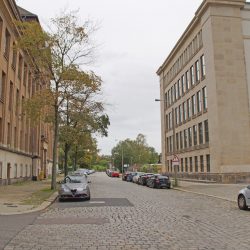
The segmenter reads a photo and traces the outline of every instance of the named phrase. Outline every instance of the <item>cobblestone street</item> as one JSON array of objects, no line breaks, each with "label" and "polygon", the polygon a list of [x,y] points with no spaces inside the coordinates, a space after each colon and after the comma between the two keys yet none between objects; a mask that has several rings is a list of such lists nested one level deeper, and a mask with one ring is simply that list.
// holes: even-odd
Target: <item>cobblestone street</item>
[{"label": "cobblestone street", "polygon": [[110,178],[103,173],[96,173],[90,177],[92,198],[90,202],[71,202],[55,203],[37,218],[32,224],[27,226],[17,235],[13,238],[5,248],[6,250],[19,249],[123,249],[192,249],[238,249],[250,249],[250,239],[249,235],[250,229],[250,211],[240,211],[235,203],[214,198],[174,190],[152,189],[134,184],[121,181],[121,179]]}]

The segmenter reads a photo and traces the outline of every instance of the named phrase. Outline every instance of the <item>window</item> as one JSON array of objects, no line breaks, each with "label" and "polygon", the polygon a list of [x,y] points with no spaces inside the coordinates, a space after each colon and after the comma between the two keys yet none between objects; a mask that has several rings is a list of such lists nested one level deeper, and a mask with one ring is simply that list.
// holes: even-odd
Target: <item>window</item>
[{"label": "window", "polygon": [[0,179],[2,179],[2,162],[0,162]]},{"label": "window", "polygon": [[181,105],[183,105],[183,121],[186,121],[187,119],[187,103],[185,102]]},{"label": "window", "polygon": [[185,158],[185,172],[188,172],[188,158]]},{"label": "window", "polygon": [[200,81],[200,66],[199,61],[198,59],[195,63],[195,74],[196,80],[195,78],[196,82],[198,82]]},{"label": "window", "polygon": [[204,123],[205,137],[205,143],[209,143],[209,133],[208,120],[205,120]]},{"label": "window", "polygon": [[200,162],[201,172],[204,172],[204,161],[203,156],[200,156]]},{"label": "window", "polygon": [[183,149],[183,139],[182,132],[178,133],[180,134],[180,149]]},{"label": "window", "polygon": [[197,127],[195,124],[193,127],[193,141],[194,145],[197,145]]},{"label": "window", "polygon": [[17,164],[15,164],[14,167],[14,178],[17,178]]},{"label": "window", "polygon": [[166,148],[167,152],[168,154],[169,152],[169,138],[167,138]]},{"label": "window", "polygon": [[188,139],[187,141],[188,132],[187,134],[187,129],[185,129],[184,132],[184,148],[187,148],[187,144],[188,145],[187,143]]},{"label": "window", "polygon": [[196,96],[194,95],[191,97],[192,101],[192,115],[194,116],[196,113]]},{"label": "window", "polygon": [[181,80],[182,91],[182,95],[184,95],[186,91],[185,84],[185,79],[184,75],[182,75]]},{"label": "window", "polygon": [[183,158],[181,158],[181,171],[182,173],[184,169],[183,168]]},{"label": "window", "polygon": [[0,118],[0,141],[2,144],[3,140],[3,130],[2,132],[3,129],[2,118]]},{"label": "window", "polygon": [[16,107],[15,112],[17,116],[19,114],[18,110],[20,102],[19,97],[20,99],[19,93],[19,89],[17,89],[16,92]]},{"label": "window", "polygon": [[191,118],[191,101],[190,97],[187,101],[187,115],[188,119]]},{"label": "window", "polygon": [[177,99],[177,84],[175,83],[173,87],[173,95],[174,93],[173,99],[174,103]]},{"label": "window", "polygon": [[168,91],[168,96],[167,94],[168,98],[168,103],[167,103],[169,107],[171,104],[171,94],[169,89]]},{"label": "window", "polygon": [[194,74],[194,66],[191,66],[190,69],[190,80],[192,87],[195,83]]},{"label": "window", "polygon": [[188,137],[189,147],[192,147],[192,128],[190,128],[192,127],[188,128]]},{"label": "window", "polygon": [[175,122],[177,126],[179,123],[179,111],[178,113],[179,110],[177,106],[175,109]]},{"label": "window", "polygon": [[189,162],[190,168],[190,172],[193,172],[193,166],[192,157],[189,157]]},{"label": "window", "polygon": [[14,127],[14,147],[17,148],[17,127]]},{"label": "window", "polygon": [[205,62],[204,55],[202,55],[200,59],[201,63],[201,76],[202,78],[205,77],[206,73]]},{"label": "window", "polygon": [[28,165],[26,163],[25,168],[25,177],[29,176],[28,175]]},{"label": "window", "polygon": [[14,87],[12,82],[10,80],[10,85],[9,100],[9,109],[11,112],[13,105],[13,89]]},{"label": "window", "polygon": [[4,71],[2,71],[2,76],[0,84],[0,99],[3,100],[4,96],[4,91],[6,80],[6,75]]},{"label": "window", "polygon": [[177,83],[177,94],[178,98],[181,96],[180,91],[181,86],[180,79],[179,79]]},{"label": "window", "polygon": [[18,76],[20,80],[22,77],[22,73],[23,59],[21,55],[22,54],[19,54],[19,58],[18,71]]},{"label": "window", "polygon": [[27,78],[28,70],[27,64],[25,62],[24,67],[23,81],[23,85],[26,86],[27,82]]},{"label": "window", "polygon": [[20,177],[23,177],[23,165],[21,163],[20,168]]},{"label": "window", "polygon": [[13,43],[13,47],[12,50],[13,48],[12,57],[12,67],[14,71],[16,69],[17,55],[17,51],[15,47],[15,43]]},{"label": "window", "polygon": [[189,76],[189,71],[186,71],[185,75],[186,83],[186,90],[188,91],[190,87]]},{"label": "window", "polygon": [[198,158],[199,157],[195,156],[195,172],[198,172]]},{"label": "window", "polygon": [[198,126],[199,140],[199,144],[203,144],[203,128],[202,123],[199,123]]},{"label": "window", "polygon": [[8,131],[7,136],[7,144],[10,145],[11,143],[11,127],[9,122],[7,126]]},{"label": "window", "polygon": [[180,134],[176,133],[176,149],[179,150],[179,135]]},{"label": "window", "polygon": [[169,115],[169,129],[172,129],[172,112],[170,112]]},{"label": "window", "polygon": [[174,151],[173,150],[172,144],[173,146],[172,140],[172,136],[169,137],[170,141],[170,152]]},{"label": "window", "polygon": [[196,95],[197,95],[197,113],[200,113],[202,108],[201,97],[201,91],[198,91]]},{"label": "window", "polygon": [[203,100],[203,110],[206,111],[207,109],[207,90],[205,86],[202,90]]},{"label": "window", "polygon": [[210,155],[206,155],[206,160],[207,168],[207,172],[210,172]]},{"label": "window", "polygon": [[182,123],[183,119],[182,106],[183,105],[179,105],[179,122]]},{"label": "window", "polygon": [[8,30],[6,28],[5,33],[5,38],[3,52],[4,52],[4,56],[8,61],[9,56],[10,44],[10,34]]}]

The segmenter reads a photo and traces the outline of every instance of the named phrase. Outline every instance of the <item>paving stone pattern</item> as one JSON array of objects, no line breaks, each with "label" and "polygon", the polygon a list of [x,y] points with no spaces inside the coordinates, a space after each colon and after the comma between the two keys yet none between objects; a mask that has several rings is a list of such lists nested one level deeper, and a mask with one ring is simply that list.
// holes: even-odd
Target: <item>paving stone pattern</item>
[{"label": "paving stone pattern", "polygon": [[[61,249],[90,249],[107,250],[132,249],[195,250],[215,249],[219,250],[230,249],[250,249],[250,211],[241,211],[237,208],[235,203],[214,198],[174,190],[152,189],[134,184],[121,181],[120,179],[113,179],[101,173],[95,173],[91,178],[91,191],[92,198],[126,198],[135,206],[101,206],[95,207],[81,206],[74,206],[74,202],[70,203],[71,207],[61,207],[57,203],[39,216],[37,220],[48,220],[55,221],[59,219],[67,221],[66,224],[34,223],[23,230],[7,245],[6,250],[19,249]],[[107,223],[83,223],[94,218],[105,221]],[[81,225],[73,222],[78,219],[83,221]],[[72,218],[72,224],[67,222]]]}]

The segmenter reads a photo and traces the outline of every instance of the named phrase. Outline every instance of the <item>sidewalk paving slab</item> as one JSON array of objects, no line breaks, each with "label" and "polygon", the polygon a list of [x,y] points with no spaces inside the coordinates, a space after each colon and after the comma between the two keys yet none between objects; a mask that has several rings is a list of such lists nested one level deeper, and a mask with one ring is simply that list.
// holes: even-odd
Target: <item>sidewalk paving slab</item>
[{"label": "sidewalk paving slab", "polygon": [[[4,186],[0,186],[0,194],[1,192],[0,201],[0,215],[9,215],[29,213],[33,212],[40,211],[48,207],[57,197],[58,193],[54,191],[50,196],[50,184],[51,180],[45,180],[41,181],[28,181],[11,185]],[[32,200],[32,196],[37,195],[37,192],[43,192],[43,190],[48,190],[49,192],[47,195],[45,192],[44,197],[37,197],[41,200]]]}]

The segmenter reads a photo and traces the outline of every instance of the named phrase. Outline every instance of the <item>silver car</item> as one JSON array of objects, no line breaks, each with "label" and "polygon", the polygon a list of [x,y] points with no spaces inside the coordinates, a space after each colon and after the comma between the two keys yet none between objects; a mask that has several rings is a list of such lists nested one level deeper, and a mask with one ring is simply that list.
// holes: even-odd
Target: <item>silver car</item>
[{"label": "silver car", "polygon": [[246,210],[249,206],[250,208],[250,185],[247,186],[247,187],[241,190],[240,191],[238,195],[238,205],[239,209],[244,210]]},{"label": "silver car", "polygon": [[60,181],[60,185],[58,193],[59,193],[59,201],[62,201],[68,199],[81,199],[90,200],[90,190],[87,179],[85,176],[75,175],[67,175],[61,183]]}]

